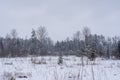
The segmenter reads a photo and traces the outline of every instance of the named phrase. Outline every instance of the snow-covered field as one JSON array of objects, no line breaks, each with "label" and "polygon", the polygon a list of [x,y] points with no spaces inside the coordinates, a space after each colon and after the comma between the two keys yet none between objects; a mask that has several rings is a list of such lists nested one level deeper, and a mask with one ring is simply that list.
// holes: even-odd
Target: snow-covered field
[{"label": "snow-covered field", "polygon": [[11,80],[11,77],[15,78],[15,80],[120,80],[120,60],[103,60],[99,58],[96,59],[95,62],[90,61],[85,58],[84,59],[84,66],[82,66],[81,62],[82,62],[80,57],[71,56],[67,57],[63,57],[63,65],[58,65],[58,57],[47,56],[49,57],[45,57],[23,58],[1,58],[0,61],[0,80]]}]

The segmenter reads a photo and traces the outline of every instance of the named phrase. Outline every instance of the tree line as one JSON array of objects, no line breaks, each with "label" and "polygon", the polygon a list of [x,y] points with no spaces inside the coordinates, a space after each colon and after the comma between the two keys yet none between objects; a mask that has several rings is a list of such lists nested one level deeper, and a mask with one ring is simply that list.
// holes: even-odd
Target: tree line
[{"label": "tree line", "polygon": [[33,56],[37,56],[54,55],[68,55],[66,56],[73,55],[79,56],[82,54],[80,53],[85,53],[89,54],[88,50],[89,51],[93,51],[94,50],[97,56],[100,57],[104,57],[109,59],[110,58],[115,58],[120,59],[120,38],[115,36],[116,37],[110,37],[106,38],[106,37],[102,35],[92,34],[91,33],[90,29],[88,27],[84,27],[82,31],[77,31],[73,34],[72,38],[67,37],[65,40],[53,42],[49,36],[48,38],[48,33],[46,29],[46,27],[41,26],[36,29],[38,30],[32,29],[31,33],[31,37],[28,39],[24,39],[17,36],[18,34],[16,30],[15,29],[11,30],[10,34],[7,34],[5,38],[1,37],[0,38],[0,57],[20,57]]}]

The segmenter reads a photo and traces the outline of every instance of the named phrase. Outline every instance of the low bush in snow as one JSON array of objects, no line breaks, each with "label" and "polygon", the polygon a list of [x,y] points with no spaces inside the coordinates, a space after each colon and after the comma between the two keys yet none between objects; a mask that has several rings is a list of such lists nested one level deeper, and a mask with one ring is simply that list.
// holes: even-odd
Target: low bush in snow
[{"label": "low bush in snow", "polygon": [[40,59],[42,60],[39,60],[35,58],[31,58],[31,62],[34,64],[46,64],[46,60],[43,58]]}]

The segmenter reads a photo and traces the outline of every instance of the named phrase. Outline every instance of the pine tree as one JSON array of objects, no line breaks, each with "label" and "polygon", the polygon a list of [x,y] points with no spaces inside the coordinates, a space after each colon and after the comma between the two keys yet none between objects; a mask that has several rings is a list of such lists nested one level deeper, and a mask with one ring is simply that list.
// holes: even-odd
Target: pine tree
[{"label": "pine tree", "polygon": [[59,65],[63,64],[62,52],[61,54],[60,52],[60,55],[58,59],[58,63]]}]

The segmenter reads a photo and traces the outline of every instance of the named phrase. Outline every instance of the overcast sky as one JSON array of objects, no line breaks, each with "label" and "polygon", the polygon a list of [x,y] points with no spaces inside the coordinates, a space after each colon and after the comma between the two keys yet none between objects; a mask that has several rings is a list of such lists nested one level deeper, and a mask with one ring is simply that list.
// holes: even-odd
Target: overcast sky
[{"label": "overcast sky", "polygon": [[15,29],[16,29],[19,34],[20,37],[24,37],[28,36],[29,38],[32,28],[37,29],[37,27],[41,26],[45,26],[47,29],[50,37],[54,40],[63,40],[67,38],[65,37],[72,37],[73,33],[74,33],[79,30],[82,31],[82,30],[84,26],[88,26],[91,30],[94,35],[94,33],[98,34],[102,34],[106,36],[119,36],[120,34],[120,0],[0,0],[0,36],[4,36],[3,37],[8,33],[10,33],[10,30],[14,28]]}]

